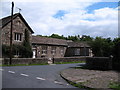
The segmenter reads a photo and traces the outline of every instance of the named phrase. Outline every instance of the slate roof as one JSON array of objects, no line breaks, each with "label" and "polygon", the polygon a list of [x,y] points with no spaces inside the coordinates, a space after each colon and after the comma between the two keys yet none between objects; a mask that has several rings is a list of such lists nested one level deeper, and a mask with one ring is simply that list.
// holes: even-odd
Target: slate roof
[{"label": "slate roof", "polygon": [[66,40],[59,39],[53,38],[44,37],[36,36],[32,36],[32,44],[37,44],[50,45],[54,45],[67,46],[68,45]]},{"label": "slate roof", "polygon": [[85,42],[68,42],[68,47],[91,47]]},{"label": "slate roof", "polygon": [[61,39],[52,38],[37,36],[32,36],[32,44],[45,45],[61,45],[59,46],[63,45],[61,46],[75,47],[73,48],[77,47],[75,48],[79,47],[77,48],[82,47],[91,47],[85,42],[75,42]]},{"label": "slate roof", "polygon": [[[29,29],[32,33],[34,33],[30,26],[28,24],[20,13],[17,13],[13,15],[13,20],[17,17],[19,16],[24,23]],[[11,16],[7,16],[7,17],[0,19],[0,22],[2,22],[2,27],[1,25],[2,28],[6,26],[7,24],[11,22]]]}]

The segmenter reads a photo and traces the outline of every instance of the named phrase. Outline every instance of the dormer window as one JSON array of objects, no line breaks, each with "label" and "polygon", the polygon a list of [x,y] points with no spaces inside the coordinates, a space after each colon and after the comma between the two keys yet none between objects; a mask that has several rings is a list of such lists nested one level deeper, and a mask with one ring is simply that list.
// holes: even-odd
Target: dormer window
[{"label": "dormer window", "polygon": [[20,33],[15,33],[14,38],[15,41],[22,41],[22,34]]}]

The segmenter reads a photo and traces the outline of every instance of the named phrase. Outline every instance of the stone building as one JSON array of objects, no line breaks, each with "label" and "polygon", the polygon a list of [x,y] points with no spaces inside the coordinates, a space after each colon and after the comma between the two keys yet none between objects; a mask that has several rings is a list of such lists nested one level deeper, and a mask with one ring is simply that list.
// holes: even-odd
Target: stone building
[{"label": "stone building", "polygon": [[[32,47],[33,53],[33,58],[44,58],[42,57],[49,58],[59,58],[63,57],[80,56],[92,56],[91,48],[90,47],[87,43],[79,42],[74,42],[66,40],[51,38],[36,36],[31,35],[34,33],[30,26],[28,24],[20,13],[17,13],[13,15],[13,30],[12,35],[13,35],[12,39],[12,43],[15,44],[19,44],[20,46],[23,42],[25,38],[25,30],[28,30],[29,34],[29,39]],[[2,38],[1,37],[2,41],[1,39],[3,45],[10,45],[10,32],[11,20],[11,16],[7,16],[9,17],[6,17],[0,20],[2,22],[2,26],[0,28],[3,28],[1,29],[0,30],[1,34]]]},{"label": "stone building", "polygon": [[43,58],[41,57],[54,58],[69,57],[85,56],[92,56],[92,53],[91,48],[87,43],[83,42],[74,42],[72,41],[59,39],[51,38],[37,36],[33,36],[32,39],[33,54],[33,58]]},{"label": "stone building", "polygon": [[[30,39],[29,37],[30,43],[32,40],[32,33],[34,33],[30,26],[28,24],[20,13],[17,13],[13,15],[13,24],[12,39],[12,43],[15,44],[22,44],[22,43],[24,40],[25,35],[23,34],[25,34],[25,30],[28,30],[29,34]],[[2,38],[2,44],[9,45],[10,45],[10,35],[11,21],[11,16],[7,16],[9,17],[2,18],[0,21],[1,23],[2,21],[2,27],[1,25],[2,29],[1,28],[2,31],[2,36],[1,34]]]},{"label": "stone building", "polygon": [[85,42],[67,42],[68,44],[67,50],[66,51],[65,56],[69,57],[71,56],[75,57],[73,56],[93,56],[92,53],[91,47]]},{"label": "stone building", "polygon": [[[34,33],[30,26],[28,24],[20,13],[17,13],[13,15],[13,22],[12,37],[12,44],[17,45],[15,44],[20,45],[22,45],[25,38],[25,30],[26,32],[26,29],[29,34],[29,40],[31,44],[32,42],[31,43],[32,39],[32,34]],[[9,17],[2,18],[0,21],[1,23],[2,21],[2,25],[0,30],[1,32],[1,37],[2,45],[8,45],[9,47],[10,43],[10,36],[11,22],[11,16],[7,16]],[[16,49],[16,52],[14,54],[15,57],[19,57],[19,53]]]},{"label": "stone building", "polygon": [[51,38],[37,36],[33,36],[32,39],[33,54],[33,58],[39,58],[43,57],[52,58],[64,57],[66,51],[67,45],[67,44],[66,40]]}]

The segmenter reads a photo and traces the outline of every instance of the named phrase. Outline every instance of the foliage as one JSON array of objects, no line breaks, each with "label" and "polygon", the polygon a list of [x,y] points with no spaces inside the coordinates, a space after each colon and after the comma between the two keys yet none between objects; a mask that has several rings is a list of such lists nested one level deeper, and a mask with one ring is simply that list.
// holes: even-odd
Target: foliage
[{"label": "foliage", "polygon": [[10,52],[9,52],[10,50],[10,46],[6,45],[2,45],[2,56],[5,57],[9,57],[10,56]]},{"label": "foliage", "polygon": [[71,36],[69,35],[68,37],[64,37],[62,34],[61,36],[57,34],[53,34],[50,36],[48,36],[36,35],[42,37],[54,38],[67,40],[78,41],[92,41],[94,39],[91,37],[86,35],[82,35],[80,38],[80,35]]},{"label": "foliage", "polygon": [[[13,58],[17,51],[18,52],[19,52],[20,57],[21,55],[23,52],[22,53],[23,49],[23,46],[19,45],[14,45],[13,43],[12,48],[12,52],[13,56],[12,56]],[[2,51],[3,57],[10,57],[10,46],[6,45],[2,45]]]},{"label": "foliage", "polygon": [[101,57],[107,57],[111,55],[112,54],[113,44],[112,40],[109,38],[106,39],[101,37],[96,37],[93,41],[92,40],[90,44],[94,55],[94,56]]},{"label": "foliage", "polygon": [[32,50],[29,38],[29,33],[27,29],[25,31],[25,39],[23,43],[23,50],[22,57],[28,58],[32,57],[33,53],[32,55]]},{"label": "foliage", "polygon": [[61,36],[57,34],[53,34],[50,36],[48,37],[55,38],[61,39],[65,39],[67,38],[62,35]]},{"label": "foliage", "polygon": [[113,61],[113,68],[119,70],[120,70],[120,66],[119,68],[120,64],[120,38],[117,38],[113,40],[114,44],[113,55],[114,56]]},{"label": "foliage", "polygon": [[80,41],[92,41],[94,39],[92,37],[84,35],[82,35],[82,38],[81,36]]},{"label": "foliage", "polygon": [[110,83],[109,87],[116,90],[120,90],[120,83],[118,82],[113,82],[115,83]]},{"label": "foliage", "polygon": [[[12,50],[13,58],[15,54],[16,55],[17,52],[19,55],[19,57],[25,58],[29,58],[32,57],[32,50],[31,45],[29,39],[29,34],[27,30],[25,30],[25,41],[24,39],[23,45],[16,45],[18,44],[12,45]],[[2,51],[3,57],[9,57],[10,55],[10,46],[6,45],[2,45]]]}]

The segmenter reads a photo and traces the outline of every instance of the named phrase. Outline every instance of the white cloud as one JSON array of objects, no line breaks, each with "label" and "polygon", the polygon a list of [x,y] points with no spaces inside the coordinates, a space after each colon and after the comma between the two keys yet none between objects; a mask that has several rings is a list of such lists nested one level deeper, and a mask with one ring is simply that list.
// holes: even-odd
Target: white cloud
[{"label": "white cloud", "polygon": [[[95,10],[93,13],[87,13],[86,7],[92,5],[97,2],[101,1],[103,0],[95,0],[97,1],[91,0],[84,0],[84,2],[80,0],[33,0],[35,1],[31,0],[28,3],[28,0],[21,0],[19,3],[18,0],[13,0],[15,1],[15,12],[19,12],[18,11],[16,8],[17,7],[21,8],[22,10],[22,14],[25,18],[29,24],[33,29],[35,33],[36,34],[49,35],[53,33],[56,33],[62,35],[62,34],[67,36],[68,35],[76,35],[81,34],[79,35],[86,34],[92,36],[97,36],[112,37],[116,37],[117,33],[118,25],[118,19],[117,15],[118,13],[117,8],[110,8],[108,7]],[[4,0],[6,1],[3,6],[5,11],[3,12],[3,16],[7,14],[8,16],[10,12],[10,2],[7,3],[7,1],[12,1],[10,0]],[[59,10],[63,10],[69,12],[65,14],[62,19],[58,19],[53,17]]]}]

